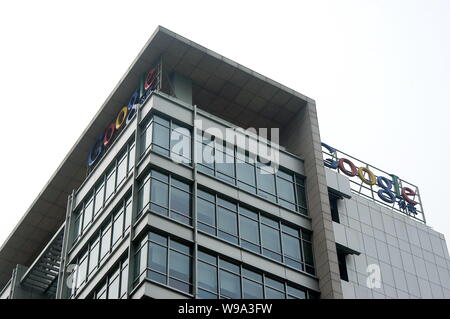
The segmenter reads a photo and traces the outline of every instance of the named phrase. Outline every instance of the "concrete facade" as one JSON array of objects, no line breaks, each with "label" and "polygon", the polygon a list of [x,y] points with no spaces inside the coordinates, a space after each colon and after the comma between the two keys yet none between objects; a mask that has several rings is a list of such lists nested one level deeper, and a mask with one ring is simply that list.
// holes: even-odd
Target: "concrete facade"
[{"label": "concrete facade", "polygon": [[[361,254],[347,254],[346,259],[348,274],[348,281],[341,280],[344,298],[377,298],[385,299],[398,298],[402,299],[417,298],[450,298],[450,260],[447,246],[443,235],[424,224],[406,216],[382,206],[368,199],[350,191],[350,183],[347,177],[343,175],[326,168],[328,186],[332,189],[351,196],[351,198],[344,198],[338,201],[339,223],[333,222],[334,233],[336,242]],[[368,285],[367,281],[374,270],[380,275],[380,285]]]}]

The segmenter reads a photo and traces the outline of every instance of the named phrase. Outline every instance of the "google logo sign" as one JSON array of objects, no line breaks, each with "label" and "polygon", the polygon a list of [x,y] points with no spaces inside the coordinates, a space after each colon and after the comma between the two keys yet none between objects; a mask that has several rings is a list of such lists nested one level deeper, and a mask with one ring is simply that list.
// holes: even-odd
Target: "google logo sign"
[{"label": "google logo sign", "polygon": [[121,109],[114,120],[95,141],[88,156],[87,162],[89,169],[99,160],[106,149],[111,145],[116,133],[124,128],[133,118],[136,113],[137,109],[139,103],[143,103],[150,93],[157,85],[157,68],[153,68],[141,77],[140,85],[135,91],[130,98],[128,104]]},{"label": "google logo sign", "polygon": [[[363,183],[371,187],[375,185],[379,188],[376,193],[381,200],[389,204],[394,204],[398,199],[399,206],[403,209],[407,209],[409,212],[416,213],[415,205],[419,203],[413,199],[417,192],[408,187],[402,187],[399,178],[392,174],[390,176],[392,180],[383,176],[377,176],[367,167],[358,167],[350,160],[346,158],[339,158],[327,158],[323,161],[325,166],[332,169],[337,169],[344,174],[350,177],[358,177],[361,181]],[[336,149],[322,142],[322,146],[331,154],[337,154]]]}]

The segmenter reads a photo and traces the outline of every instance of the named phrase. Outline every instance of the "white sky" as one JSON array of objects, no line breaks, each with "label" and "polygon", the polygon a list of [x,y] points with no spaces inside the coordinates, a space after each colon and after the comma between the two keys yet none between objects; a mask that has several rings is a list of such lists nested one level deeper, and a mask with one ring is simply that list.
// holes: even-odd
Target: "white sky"
[{"label": "white sky", "polygon": [[450,1],[442,0],[368,1],[241,1],[72,1],[18,1],[1,1],[0,8],[0,99],[2,103],[2,120],[0,126],[0,166],[2,170],[0,188],[0,244],[4,241],[40,191],[158,25],[163,26],[316,100],[322,140],[343,151],[419,186],[428,224],[450,239],[450,221],[447,184],[450,175],[446,160],[450,158],[450,9]]}]

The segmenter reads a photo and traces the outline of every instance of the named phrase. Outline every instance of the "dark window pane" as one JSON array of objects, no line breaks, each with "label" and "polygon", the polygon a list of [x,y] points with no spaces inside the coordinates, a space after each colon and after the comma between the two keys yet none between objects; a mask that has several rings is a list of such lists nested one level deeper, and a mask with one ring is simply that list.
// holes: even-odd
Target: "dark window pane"
[{"label": "dark window pane", "polygon": [[166,209],[168,206],[168,185],[155,179],[152,179],[151,186],[151,201],[156,204],[158,205],[152,205],[152,210],[154,210],[158,212],[163,214],[167,214],[167,210]]},{"label": "dark window pane", "polygon": [[149,263],[149,265],[150,269],[163,273],[167,273],[167,249],[164,247],[152,243],[150,246]]},{"label": "dark window pane", "polygon": [[170,262],[169,269],[169,276],[178,279],[183,280],[181,281],[191,282],[191,266],[190,257],[175,251],[171,250],[169,258]]},{"label": "dark window pane", "polygon": [[313,265],[313,258],[312,247],[310,243],[303,241],[303,245],[304,251],[305,262],[308,264]]},{"label": "dark window pane", "polygon": [[285,293],[277,290],[275,290],[271,288],[266,287],[265,292],[266,290],[266,294],[265,298],[268,299],[285,299]]},{"label": "dark window pane", "polygon": [[167,237],[162,236],[156,233],[151,232],[149,236],[150,240],[154,242],[158,243],[164,246],[168,246],[167,245],[168,240]]},{"label": "dark window pane", "polygon": [[209,254],[205,253],[201,251],[198,251],[198,257],[199,259],[207,262],[214,265],[217,265],[217,259],[216,257]]},{"label": "dark window pane", "polygon": [[244,183],[254,187],[256,185],[255,176],[255,169],[253,164],[251,164],[241,161],[238,160],[236,165],[237,175],[238,180]]},{"label": "dark window pane", "polygon": [[237,265],[233,263],[231,263],[225,260],[221,259],[219,264],[220,268],[228,270],[235,273],[240,274],[240,267]]},{"label": "dark window pane", "polygon": [[276,280],[266,277],[265,280],[265,285],[280,290],[284,291],[284,283],[280,282],[281,281]]},{"label": "dark window pane", "polygon": [[218,227],[219,229],[231,234],[236,235],[237,235],[237,214],[226,209],[219,207],[218,210]]},{"label": "dark window pane", "polygon": [[169,156],[170,142],[170,136],[169,129],[159,124],[154,123],[153,142],[154,146],[158,146],[159,147],[155,147],[155,151],[159,152],[165,155]]},{"label": "dark window pane", "polygon": [[242,216],[240,216],[240,237],[252,243],[259,245],[259,234],[258,225],[257,221],[255,221],[246,217]]},{"label": "dark window pane", "polygon": [[171,187],[171,210],[173,210],[186,216],[190,216],[190,210],[191,204],[190,200],[191,198],[190,194],[184,191],[178,189],[174,187]]},{"label": "dark window pane", "polygon": [[302,186],[297,185],[297,204],[302,207],[306,208],[306,196],[304,187]]},{"label": "dark window pane", "polygon": [[191,254],[191,248],[188,246],[180,243],[171,239],[170,242],[170,248],[174,250],[176,250],[184,254],[189,255]]},{"label": "dark window pane", "polygon": [[251,279],[260,283],[262,283],[263,278],[261,274],[253,271],[251,271],[247,269],[243,268],[242,272],[244,277]]},{"label": "dark window pane", "polygon": [[197,207],[198,216],[198,220],[209,225],[214,226],[216,225],[215,220],[215,205],[212,203],[204,200],[200,198],[197,199],[197,203],[198,209]]},{"label": "dark window pane", "polygon": [[286,180],[278,177],[277,180],[277,189],[279,197],[291,203],[295,203],[295,202],[294,184],[293,183]]},{"label": "dark window pane", "polygon": [[293,297],[301,299],[306,299],[306,292],[302,290],[298,289],[288,285],[287,288],[288,294]]},{"label": "dark window pane", "polygon": [[283,254],[297,260],[301,260],[301,254],[300,241],[299,239],[286,234],[283,234]]},{"label": "dark window pane", "polygon": [[243,298],[248,299],[262,299],[263,297],[263,288],[262,284],[259,284],[255,282],[251,281],[247,279],[244,279],[243,282],[244,293]]},{"label": "dark window pane", "polygon": [[199,287],[200,287],[204,288],[213,292],[217,292],[217,268],[213,266],[200,261],[199,263],[198,261],[198,277],[199,275],[198,281]]},{"label": "dark window pane", "polygon": [[279,253],[281,252],[280,241],[280,235],[279,231],[265,225],[261,225],[261,229],[262,245],[265,248],[267,248],[275,252]]},{"label": "dark window pane", "polygon": [[198,293],[197,296],[202,299],[217,299],[217,295],[206,291],[202,289],[198,289]]},{"label": "dark window pane", "polygon": [[266,167],[262,166],[258,168],[258,188],[270,194],[275,194],[275,176],[273,173],[273,169],[269,168],[264,168]]},{"label": "dark window pane", "polygon": [[236,299],[240,299],[241,297],[241,288],[240,277],[238,276],[223,270],[221,270],[220,273],[220,294],[227,297]]}]

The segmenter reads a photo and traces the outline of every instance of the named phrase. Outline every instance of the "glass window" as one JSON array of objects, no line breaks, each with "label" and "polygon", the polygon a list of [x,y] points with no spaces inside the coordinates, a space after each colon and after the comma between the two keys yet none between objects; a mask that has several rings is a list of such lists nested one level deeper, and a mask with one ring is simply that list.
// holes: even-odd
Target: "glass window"
[{"label": "glass window", "polygon": [[[281,176],[277,176],[277,189],[280,200],[280,204],[285,207],[290,209],[295,210],[295,196],[293,178],[291,175],[289,180],[285,179],[280,177]],[[284,174],[288,176],[285,177],[290,177],[286,173],[282,173],[281,171],[277,171],[279,175]]]},{"label": "glass window", "polygon": [[[189,256],[187,256],[176,251],[171,250],[169,257],[170,263],[169,272],[169,276],[173,278],[181,280],[185,282],[191,282],[191,265]],[[185,284],[179,283],[176,288],[182,290],[186,290]]]},{"label": "glass window", "polygon": [[93,201],[92,196],[88,201],[86,205],[85,204],[83,223],[83,230],[90,224],[93,218]]},{"label": "glass window", "polygon": [[220,294],[223,296],[230,298],[236,299],[240,299],[241,297],[241,286],[240,277],[227,271],[221,270],[220,271]]},{"label": "glass window", "polygon": [[243,288],[244,294],[243,298],[248,299],[262,299],[263,297],[263,288],[262,284],[246,279],[244,279],[243,282]]},{"label": "glass window", "polygon": [[150,269],[166,274],[167,272],[167,248],[153,243],[152,242],[150,246],[149,263]]},{"label": "glass window", "polygon": [[212,203],[208,201],[198,198],[197,200],[197,204],[198,220],[203,223],[207,224],[213,227],[215,227],[216,223],[215,222],[215,205]]},{"label": "glass window", "polygon": [[105,197],[107,201],[115,191],[116,179],[116,172],[115,167],[107,174],[106,186]]},{"label": "glass window", "polygon": [[162,214],[167,215],[168,201],[168,185],[158,180],[154,179],[152,179],[151,184],[151,199],[152,203],[151,208],[154,211]]},{"label": "glass window", "polygon": [[96,214],[103,208],[104,198],[104,183],[102,182],[101,184],[97,186],[97,188],[95,198],[95,214]]},{"label": "glass window", "polygon": [[312,247],[311,243],[303,241],[304,254],[305,258],[305,262],[308,264],[313,265],[313,258]]},{"label": "glass window", "polygon": [[213,137],[210,135],[205,133],[197,137],[196,145],[197,149],[197,156],[196,160],[199,165],[198,168],[202,172],[213,175],[214,173],[214,146]]},{"label": "glass window", "polygon": [[257,169],[258,174],[257,178],[258,182],[258,194],[272,201],[275,201],[275,176],[272,168],[259,164],[258,171]]},{"label": "glass window", "polygon": [[[191,201],[191,194],[172,186],[171,189],[171,210],[174,212],[179,213],[172,216],[172,217],[176,219],[184,216],[188,217],[188,218],[181,219],[182,222],[190,223],[190,218],[189,220],[190,215]],[[182,216],[176,216],[179,214],[184,215]]]},{"label": "glass window", "polygon": [[[285,256],[289,258],[289,259],[285,260],[285,262],[296,268],[301,268],[301,264],[299,263],[301,260],[301,254],[300,241],[299,239],[294,237],[287,234],[282,234],[283,240],[283,252]],[[295,259],[293,260],[289,260],[291,259]]]},{"label": "glass window", "polygon": [[306,292],[302,290],[295,288],[289,285],[287,285],[288,298],[302,299],[306,299]]},{"label": "glass window", "polygon": [[125,180],[127,173],[127,156],[126,158],[127,153],[125,152],[122,157],[118,160],[117,177],[117,185],[119,185]]},{"label": "glass window", "polygon": [[190,131],[185,128],[172,123],[171,138],[171,158],[175,161],[181,163],[190,163],[191,155],[191,140]]},{"label": "glass window", "polygon": [[246,190],[251,192],[255,192],[256,181],[255,178],[255,168],[253,163],[249,163],[248,161],[242,161],[238,159],[236,161],[236,167],[238,182],[238,186]]},{"label": "glass window", "polygon": [[[240,237],[246,242],[242,242],[242,244],[245,248],[249,248],[256,251],[259,251],[259,243],[260,245],[259,238],[259,231],[258,222],[254,220],[241,215],[240,216]],[[249,244],[253,244],[251,246],[247,245]],[[247,242],[249,243],[244,243]]]},{"label": "glass window", "polygon": [[87,251],[80,259],[77,271],[77,288],[78,288],[85,282],[87,274],[88,258]]},{"label": "glass window", "polygon": [[100,260],[101,259],[102,259],[109,253],[111,246],[111,228],[109,225],[107,228],[102,231],[101,246]]},{"label": "glass window", "polygon": [[[141,154],[145,153],[145,152],[150,146],[152,142],[153,124],[154,123],[146,123],[144,127],[144,130],[141,136]],[[151,117],[150,120],[151,122]]]},{"label": "glass window", "polygon": [[154,122],[153,125],[154,125],[153,140],[153,147],[155,151],[164,155],[169,156],[170,144],[169,146],[170,140],[170,135],[169,128],[161,125],[158,123]]},{"label": "glass window", "polygon": [[141,213],[144,208],[149,203],[150,199],[150,179],[147,179],[144,184],[139,190],[138,197],[138,212]]},{"label": "glass window", "polygon": [[130,146],[129,150],[128,163],[128,169],[130,172],[133,168],[135,163],[135,147],[134,140],[133,142]]},{"label": "glass window", "polygon": [[90,274],[97,268],[99,260],[100,245],[98,239],[93,246],[91,248],[89,259],[89,263],[88,274]]},{"label": "glass window", "polygon": [[266,299],[285,299],[285,293],[281,291],[273,289],[269,287],[266,287]]},{"label": "glass window", "polygon": [[131,223],[132,215],[132,201],[131,197],[129,198],[128,198],[126,202],[125,215],[125,230],[126,230],[130,227]]},{"label": "glass window", "polygon": [[216,143],[215,155],[215,161],[217,173],[218,177],[230,183],[234,183],[234,150],[228,147],[224,147],[221,142]]},{"label": "glass window", "polygon": [[234,237],[237,236],[237,214],[227,209],[221,208],[223,207],[218,207],[217,212],[219,234],[219,236],[227,240],[232,242],[237,243],[237,238]]},{"label": "glass window", "polygon": [[120,212],[114,216],[115,219],[113,225],[112,242],[113,246],[122,236],[123,232],[123,207]]},{"label": "glass window", "polygon": [[281,261],[280,252],[281,252],[280,241],[280,235],[279,231],[263,224],[261,226],[261,238],[263,249],[263,254],[271,258],[277,259],[277,260]]},{"label": "glass window", "polygon": [[206,289],[212,292],[217,292],[217,269],[216,267],[200,261],[198,264],[198,273],[199,277],[198,281],[199,287]]},{"label": "glass window", "polygon": [[127,291],[128,287],[128,261],[126,261],[124,266],[123,264],[122,267],[121,276],[120,293],[120,297],[122,297],[126,296]]},{"label": "glass window", "polygon": [[119,297],[119,289],[120,281],[118,273],[114,278],[111,279],[109,284],[108,291],[108,299],[118,299]]},{"label": "glass window", "polygon": [[78,212],[76,213],[75,214],[76,218],[75,216],[74,231],[74,239],[75,239],[80,235],[82,227],[82,224],[83,214],[79,212]]}]

